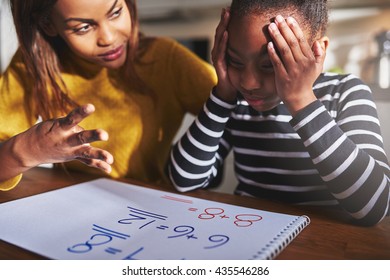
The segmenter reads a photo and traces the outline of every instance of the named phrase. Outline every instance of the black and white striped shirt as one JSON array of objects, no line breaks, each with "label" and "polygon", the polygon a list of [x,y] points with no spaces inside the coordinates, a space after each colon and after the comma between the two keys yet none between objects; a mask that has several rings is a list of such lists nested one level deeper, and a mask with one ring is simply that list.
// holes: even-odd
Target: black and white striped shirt
[{"label": "black and white striped shirt", "polygon": [[383,144],[376,108],[369,88],[353,75],[339,75],[324,73],[317,80],[313,88],[318,100],[312,103],[301,111],[293,118],[282,103],[270,111],[258,112],[251,108],[245,100],[238,98],[237,104],[229,104],[219,99],[212,93],[203,110],[179,142],[173,148],[168,167],[170,178],[178,191],[186,191],[208,186],[222,168],[224,159],[232,149],[235,161],[235,172],[239,183],[235,194],[248,195],[293,203],[323,205],[339,204],[359,223],[369,225],[378,223],[388,213],[389,199],[389,168]]}]

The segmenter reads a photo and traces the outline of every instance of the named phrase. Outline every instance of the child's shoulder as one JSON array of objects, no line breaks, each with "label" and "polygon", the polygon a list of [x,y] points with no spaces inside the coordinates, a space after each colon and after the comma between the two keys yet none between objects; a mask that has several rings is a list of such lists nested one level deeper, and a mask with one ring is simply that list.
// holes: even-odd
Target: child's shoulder
[{"label": "child's shoulder", "polygon": [[323,72],[319,77],[318,81],[316,82],[329,81],[340,81],[340,83],[344,83],[350,81],[357,80],[361,82],[362,82],[360,78],[357,76],[353,74],[347,73],[343,73],[327,72]]},{"label": "child's shoulder", "polygon": [[371,94],[371,90],[360,78],[353,74],[344,74],[328,72],[323,72],[316,81],[313,87],[317,97],[320,98],[326,95],[343,95],[344,93],[360,91],[358,92],[364,92],[367,94]]},{"label": "child's shoulder", "polygon": [[329,72],[323,72],[316,81],[314,85],[314,88],[328,87],[334,86],[333,87],[343,88],[344,87],[345,88],[357,85],[365,85],[365,84],[360,78],[353,74],[344,74]]}]

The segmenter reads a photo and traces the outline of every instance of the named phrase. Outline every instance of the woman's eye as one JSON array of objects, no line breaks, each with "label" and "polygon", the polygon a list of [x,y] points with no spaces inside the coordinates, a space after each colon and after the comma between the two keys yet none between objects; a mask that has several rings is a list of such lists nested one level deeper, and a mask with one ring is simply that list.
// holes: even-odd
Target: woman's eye
[{"label": "woman's eye", "polygon": [[80,35],[87,33],[91,28],[92,27],[88,24],[84,25],[82,27],[76,28],[73,29],[73,32]]},{"label": "woman's eye", "polygon": [[118,18],[121,14],[123,9],[123,7],[121,7],[119,8],[112,13],[110,17],[112,19]]},{"label": "woman's eye", "polygon": [[79,35],[82,35],[86,33],[91,29],[91,25],[87,24],[84,25],[80,27],[76,28],[73,29],[73,32]]}]

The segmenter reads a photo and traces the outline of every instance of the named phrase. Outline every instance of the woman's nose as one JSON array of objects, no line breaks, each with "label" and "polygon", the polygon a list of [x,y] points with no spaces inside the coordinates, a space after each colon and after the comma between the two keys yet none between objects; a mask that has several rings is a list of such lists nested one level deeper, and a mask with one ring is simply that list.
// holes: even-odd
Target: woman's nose
[{"label": "woman's nose", "polygon": [[100,46],[107,46],[112,45],[115,41],[115,37],[113,28],[108,24],[105,24],[100,26],[97,40],[97,44]]}]

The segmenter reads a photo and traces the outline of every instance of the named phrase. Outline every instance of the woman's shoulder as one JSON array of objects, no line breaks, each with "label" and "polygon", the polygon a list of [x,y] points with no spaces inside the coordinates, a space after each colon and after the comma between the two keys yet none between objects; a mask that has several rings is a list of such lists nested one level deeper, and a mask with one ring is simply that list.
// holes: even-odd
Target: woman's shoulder
[{"label": "woman's shoulder", "polygon": [[141,36],[140,39],[140,46],[141,48],[146,47],[146,48],[155,47],[153,48],[160,47],[171,47],[179,43],[174,39],[169,37],[161,37]]},{"label": "woman's shoulder", "polygon": [[159,57],[162,58],[167,56],[181,46],[177,41],[172,38],[166,37],[141,37],[139,44],[139,55],[145,60],[151,59],[154,60]]},{"label": "woman's shoulder", "polygon": [[8,69],[16,69],[25,70],[26,67],[24,63],[22,53],[20,49],[17,49],[12,58],[7,68]]},{"label": "woman's shoulder", "polygon": [[24,63],[22,52],[18,48],[3,73],[0,74],[0,77],[3,77],[6,82],[13,80],[17,81],[26,85],[30,82],[32,82],[31,79],[31,75],[28,74],[28,71],[25,62]]}]

